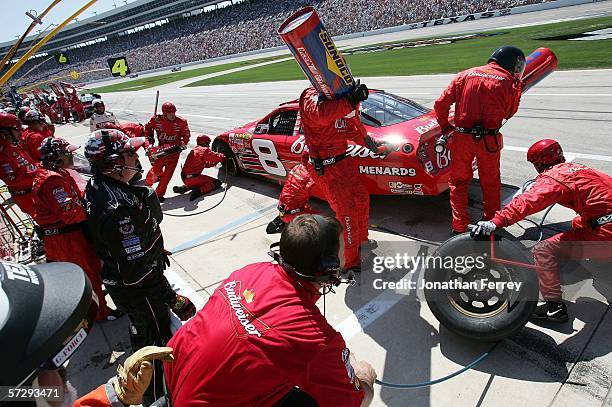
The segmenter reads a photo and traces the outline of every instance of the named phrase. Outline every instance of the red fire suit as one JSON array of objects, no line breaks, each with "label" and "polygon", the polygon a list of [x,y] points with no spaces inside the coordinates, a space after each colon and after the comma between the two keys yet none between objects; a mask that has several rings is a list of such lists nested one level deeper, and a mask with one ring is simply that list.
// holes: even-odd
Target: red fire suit
[{"label": "red fire suit", "polygon": [[[344,255],[346,268],[360,265],[360,255],[359,250],[361,242],[368,240],[369,212],[369,193],[359,178],[356,159],[347,157],[331,165],[325,165],[323,175],[317,174],[313,165],[306,165],[315,184],[319,186],[344,229],[345,251]],[[348,139],[363,145],[366,132],[358,117],[346,117],[356,110],[345,98],[331,101],[319,101],[318,92],[310,86],[302,93],[299,104],[305,140],[311,159],[327,159],[344,154],[348,146]]]},{"label": "red fire suit", "polygon": [[79,121],[85,120],[86,116],[85,112],[84,107],[78,96],[78,95],[75,90],[71,95],[70,98],[69,105],[72,110],[76,112],[78,117]]},{"label": "red fire suit", "polygon": [[298,386],[316,400],[319,406],[359,406],[364,396],[364,392],[349,362],[350,353],[341,335],[330,326],[315,304],[320,296],[309,284],[299,283],[278,265],[268,262],[252,264],[234,272],[217,288],[203,309],[180,329],[167,345],[174,349],[174,362],[165,364],[165,376],[174,406],[273,406],[294,387]]},{"label": "red fire suit", "polygon": [[286,179],[279,197],[278,209],[280,213],[280,217],[283,222],[287,223],[299,215],[307,213],[316,213],[309,204],[310,193],[313,186],[314,182],[305,164],[301,163],[292,168]]},{"label": "red fire suit", "polygon": [[[151,118],[149,122],[145,125],[145,133],[151,144],[154,144],[154,133],[157,133],[158,143],[159,147],[167,147],[176,145],[187,144],[190,137],[190,133],[187,121],[177,116],[173,121],[169,121],[162,115],[156,115]],[[179,159],[181,153],[177,152],[157,159],[152,163],[152,167],[146,175],[146,184],[151,187],[155,182],[159,181],[156,191],[157,196],[163,198]]]},{"label": "red fire suit", "polygon": [[36,212],[34,218],[42,230],[46,253],[47,261],[61,261],[74,263],[82,268],[88,277],[99,300],[98,320],[105,319],[110,311],[106,303],[102,292],[100,272],[103,265],[82,231],[87,217],[81,202],[83,195],[69,172],[63,169],[51,171],[38,165],[34,176],[32,198]]},{"label": "red fire suit", "polygon": [[[561,301],[560,266],[562,259],[594,258],[612,260],[612,212],[612,177],[583,165],[563,162],[540,174],[531,188],[515,198],[504,208],[495,214],[492,220],[498,227],[505,227],[515,223],[556,203],[574,210],[579,215],[573,219],[572,231],[560,233],[537,244],[533,251],[539,279],[540,291],[546,300]],[[609,223],[595,226],[591,223],[607,214]]]},{"label": "red fire suit", "polygon": [[33,129],[28,129],[23,132],[22,137],[20,141],[20,145],[28,154],[35,162],[39,162],[41,158],[41,154],[39,150],[38,150],[42,144],[43,140],[48,137],[53,137],[53,132],[46,126],[42,131],[38,131]]},{"label": "red fire suit", "polygon": [[124,406],[118,398],[115,389],[110,381],[105,384],[98,387],[89,393],[80,398],[74,402],[73,407],[122,407]]},{"label": "red fire suit", "polygon": [[124,132],[127,136],[131,138],[138,137],[144,137],[144,128],[145,127],[140,124],[131,122],[128,122],[121,124],[118,126],[122,132]]},{"label": "red fire suit", "polygon": [[199,189],[203,195],[215,189],[215,184],[218,184],[218,180],[207,175],[201,174],[203,169],[212,167],[225,160],[225,156],[221,153],[213,152],[209,147],[199,146],[194,147],[188,155],[181,172],[181,177],[187,189]]},{"label": "red fire suit", "polygon": [[[435,102],[434,107],[440,128],[444,130],[450,127],[448,117],[451,104],[455,103],[454,126],[466,129],[472,129],[479,126],[483,129],[495,131],[501,127],[504,119],[508,119],[516,113],[519,105],[522,85],[508,72],[492,61],[487,65],[470,69],[459,73]],[[483,196],[484,220],[490,220],[501,205],[500,155],[503,144],[502,134],[485,135],[478,141],[473,135],[456,131],[453,136],[453,141],[450,146],[451,158],[451,171],[449,181],[452,216],[452,229],[458,232],[466,232],[470,221],[468,210],[468,187],[473,177],[472,163],[475,157]]]},{"label": "red fire suit", "polygon": [[38,102],[37,107],[43,115],[48,116],[52,123],[57,123],[59,120],[58,113],[57,115],[56,111],[45,102],[41,99],[39,99],[39,104]]},{"label": "red fire suit", "polygon": [[60,96],[57,101],[52,107],[58,114],[60,117],[60,122],[69,122],[70,118],[70,113],[69,104],[67,100],[64,96]]},{"label": "red fire suit", "polygon": [[30,156],[20,147],[5,140],[0,139],[0,178],[7,186],[15,203],[23,212],[33,217],[35,213],[34,207],[32,201],[32,185],[36,168]]}]

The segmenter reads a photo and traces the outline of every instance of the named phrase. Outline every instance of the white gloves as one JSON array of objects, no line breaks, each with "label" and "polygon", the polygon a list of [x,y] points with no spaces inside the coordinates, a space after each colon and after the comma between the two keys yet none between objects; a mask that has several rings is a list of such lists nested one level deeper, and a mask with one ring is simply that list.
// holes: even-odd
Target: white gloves
[{"label": "white gloves", "polygon": [[479,221],[477,225],[473,228],[472,232],[474,236],[480,235],[484,235],[488,236],[495,231],[497,227],[496,226],[492,221]]}]

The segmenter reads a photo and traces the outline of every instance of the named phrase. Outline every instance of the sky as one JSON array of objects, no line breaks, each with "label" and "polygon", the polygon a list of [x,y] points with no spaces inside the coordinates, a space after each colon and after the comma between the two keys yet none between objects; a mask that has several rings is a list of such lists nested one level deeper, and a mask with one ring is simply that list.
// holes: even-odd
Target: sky
[{"label": "sky", "polygon": [[[30,24],[32,20],[24,14],[29,10],[36,10],[38,14],[42,13],[54,0],[29,0],[18,2],[11,0],[0,0],[2,4],[2,15],[0,19],[0,42],[15,40],[17,36],[21,36]],[[43,26],[38,25],[32,32],[36,36],[38,28],[42,30],[48,27],[51,23],[58,24],[63,21],[81,7],[86,4],[87,0],[63,0],[55,6],[43,20]],[[94,12],[100,13],[114,8],[115,3],[117,7],[125,5],[125,1],[131,4],[134,0],[98,0],[79,17],[79,20],[94,16]],[[5,3],[11,2],[11,6],[7,7]]]}]

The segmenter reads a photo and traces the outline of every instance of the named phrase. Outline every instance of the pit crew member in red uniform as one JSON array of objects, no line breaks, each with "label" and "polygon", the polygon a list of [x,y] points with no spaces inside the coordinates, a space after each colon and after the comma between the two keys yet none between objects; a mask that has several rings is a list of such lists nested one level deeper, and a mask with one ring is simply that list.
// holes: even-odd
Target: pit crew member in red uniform
[{"label": "pit crew member in red uniform", "polygon": [[69,103],[66,97],[62,95],[60,95],[55,103],[53,104],[52,109],[56,111],[60,118],[60,122],[68,123],[70,120],[70,108]]},{"label": "pit crew member in red uniform", "polygon": [[77,90],[73,88],[72,92],[70,93],[69,100],[69,105],[72,110],[76,113],[79,121],[85,120],[86,116],[83,104],[80,99]]},{"label": "pit crew member in red uniform", "polygon": [[221,153],[214,152],[209,147],[211,140],[209,136],[205,135],[199,135],[196,140],[197,144],[188,155],[181,171],[181,176],[185,185],[173,187],[173,192],[181,194],[189,190],[192,190],[188,200],[192,201],[203,195],[220,188],[222,184],[219,180],[201,173],[204,168],[211,168],[225,160],[225,156]]},{"label": "pit crew member in red uniform", "polygon": [[23,132],[20,144],[23,149],[35,162],[40,162],[41,156],[39,149],[44,139],[48,137],[53,137],[54,133],[54,127],[51,125],[47,125],[45,117],[41,113],[36,110],[30,110],[25,114],[24,122],[29,127]]},{"label": "pit crew member in red uniform", "polygon": [[356,159],[346,156],[349,139],[359,144],[366,145],[373,151],[378,151],[379,146],[367,133],[356,112],[359,101],[367,99],[369,92],[365,84],[358,84],[346,97],[335,100],[323,100],[312,86],[302,92],[299,103],[305,141],[308,147],[310,163],[307,167],[315,184],[319,186],[344,229],[345,249],[344,254],[347,269],[360,270],[360,245],[368,240],[369,212],[369,193],[359,178]]},{"label": "pit crew member in red uniform", "polygon": [[532,145],[527,153],[527,160],[533,164],[539,174],[531,188],[516,197],[505,207],[496,213],[491,221],[480,221],[475,233],[491,234],[497,228],[509,226],[554,204],[558,204],[574,210],[578,216],[573,219],[572,230],[557,234],[537,244],[533,250],[539,281],[540,292],[546,302],[537,307],[533,317],[537,319],[546,319],[556,322],[568,322],[567,306],[563,303],[560,276],[560,268],[563,260],[590,258],[612,261],[612,191],[612,178],[604,173],[580,164],[566,163],[560,144],[553,139],[543,139]]},{"label": "pit crew member in red uniform", "polygon": [[300,396],[314,399],[318,406],[353,406],[368,405],[372,396],[372,385],[377,374],[367,362],[354,362],[342,336],[331,327],[315,304],[322,294],[340,282],[339,276],[342,270],[341,253],[343,244],[342,227],[335,219],[318,215],[302,215],[293,220],[283,230],[280,241],[280,252],[273,253],[278,263],[267,262],[251,264],[232,273],[215,291],[203,309],[177,332],[167,345],[174,349],[174,362],[165,366],[166,383],[174,406],[260,406],[293,405],[299,389]]},{"label": "pit crew member in red uniform", "polygon": [[483,196],[484,213],[482,218],[489,221],[500,208],[501,202],[500,156],[503,145],[502,135],[499,131],[503,124],[503,120],[511,118],[518,109],[521,93],[521,77],[525,68],[525,57],[522,51],[516,47],[506,46],[498,49],[491,55],[487,65],[469,69],[458,74],[435,102],[434,107],[439,125],[443,134],[448,134],[453,128],[449,123],[449,112],[451,105],[455,104],[453,141],[450,146],[451,158],[451,171],[449,181],[452,216],[452,229],[454,234],[466,232],[470,221],[468,210],[468,187],[473,177],[472,163],[475,157]]},{"label": "pit crew member in red uniform", "polygon": [[[162,149],[174,146],[186,146],[190,137],[190,131],[186,120],[176,116],[176,109],[175,105],[169,102],[165,102],[162,106],[162,115],[153,116],[145,126],[145,130],[146,136],[152,146],[154,143],[154,133],[157,133],[158,144],[158,148]],[[174,171],[178,163],[180,152],[177,152],[158,158],[152,163],[152,167],[146,175],[146,182],[147,186],[152,186],[155,182],[159,182],[156,189],[156,193],[160,201],[163,202],[165,193]]]},{"label": "pit crew member in red uniform", "polygon": [[17,144],[22,136],[22,124],[15,115],[0,112],[0,178],[7,186],[15,203],[19,207],[21,211],[33,217],[35,213],[31,197],[33,179],[36,167],[31,157]]},{"label": "pit crew member in red uniform", "polygon": [[[312,213],[316,213],[309,204],[310,193],[314,183],[306,166],[306,163],[300,163],[292,168],[286,179],[281,192],[278,205],[279,215],[269,223],[266,229],[267,234],[280,233],[286,225],[293,219],[301,214]],[[308,157],[305,154],[306,162]]]},{"label": "pit crew member in red uniform", "polygon": [[63,139],[59,138],[47,137],[40,146],[41,160],[34,177],[32,197],[36,212],[34,218],[40,229],[45,245],[47,261],[57,261],[70,262],[79,265],[87,275],[98,298],[99,302],[97,320],[114,320],[123,315],[120,310],[111,311],[105,301],[100,274],[101,268],[101,263],[94,250],[85,236],[84,231],[86,227],[86,213],[81,202],[83,195],[76,182],[66,169],[72,166],[72,154],[78,147],[71,145]]},{"label": "pit crew member in red uniform", "polygon": [[[105,285],[115,304],[127,312],[130,319],[130,340],[133,351],[148,345],[163,346],[171,338],[169,310],[173,311],[180,319],[186,320],[195,314],[195,307],[188,298],[175,293],[163,272],[169,265],[168,252],[164,250],[164,240],[160,226],[163,216],[158,200],[154,192],[148,187],[127,184],[139,170],[137,150],[146,142],[143,138],[129,138],[120,131],[102,129],[91,134],[85,145],[85,156],[89,161],[94,175],[87,184],[85,195],[88,224],[96,251],[103,261],[102,276]],[[152,384],[145,396],[147,405],[161,396],[163,392],[163,378],[159,364]]]}]

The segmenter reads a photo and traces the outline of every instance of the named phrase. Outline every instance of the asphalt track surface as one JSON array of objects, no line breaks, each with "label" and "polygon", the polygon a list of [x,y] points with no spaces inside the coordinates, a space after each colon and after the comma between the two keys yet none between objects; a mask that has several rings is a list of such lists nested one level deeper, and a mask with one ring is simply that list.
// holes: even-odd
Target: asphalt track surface
[{"label": "asphalt track surface", "polygon": [[[570,323],[562,327],[528,325],[519,335],[500,344],[492,356],[472,370],[442,384],[418,390],[395,390],[376,387],[375,406],[610,406],[610,384],[612,380],[612,357],[609,338],[612,334],[612,318],[606,304],[612,297],[612,279],[591,266],[582,279],[565,282],[571,317]],[[423,301],[421,292],[373,289],[372,275],[360,275],[358,286],[343,288],[326,299],[327,318],[339,329],[358,358],[369,360],[383,379],[393,382],[419,382],[444,376],[470,363],[490,346],[460,339],[440,326]],[[554,137],[560,141],[570,158],[612,174],[612,151],[609,138],[612,119],[612,70],[556,72],[525,95],[518,113],[503,129],[505,146],[502,156],[503,197],[509,199],[524,182],[536,175],[525,160],[525,149],[539,137]],[[247,177],[229,178],[229,188],[225,201],[211,212],[188,218],[166,217],[162,225],[167,248],[175,250],[170,275],[178,290],[199,295],[200,306],[230,272],[250,262],[267,260],[267,247],[278,237],[265,235],[265,226],[275,215],[274,206],[280,190],[279,186]],[[216,134],[263,116],[281,102],[296,98],[308,82],[291,82],[191,88],[179,88],[184,82],[160,86],[161,101],[171,100],[178,106],[178,114],[188,119],[193,133]],[[373,197],[370,221],[413,236],[439,242],[448,238],[450,215],[446,194],[438,197]],[[99,325],[87,344],[69,363],[69,377],[81,394],[112,375],[114,369],[109,362],[127,350],[126,320]],[[612,13],[612,2],[606,2],[428,29],[424,35],[471,31],[510,25]],[[452,74],[410,77],[360,78],[366,84],[408,97],[429,107],[451,79]],[[155,89],[103,95],[107,106],[123,121],[147,121],[153,109]],[[163,210],[175,214],[195,213],[218,202],[222,194],[216,193],[193,203],[169,191]],[[413,241],[373,230],[370,235],[382,244],[376,255],[388,254],[393,240],[405,251],[415,253],[423,247]],[[61,127],[57,133],[77,143],[83,143],[87,130],[82,124]],[[554,229],[563,229],[572,215],[568,210],[555,208],[546,220]],[[472,191],[471,213],[476,220],[480,213],[478,187],[476,182]],[[314,206],[327,214],[330,210],[324,203],[316,201]],[[394,39],[368,37],[369,43]],[[170,186],[180,183],[177,172]]]}]

